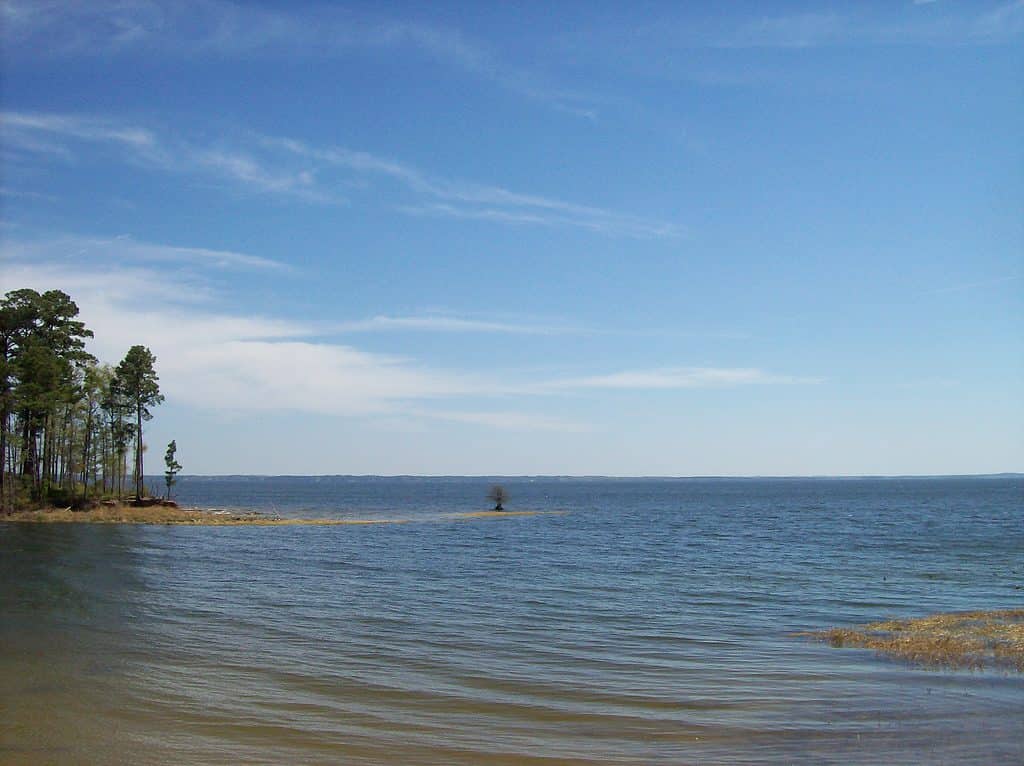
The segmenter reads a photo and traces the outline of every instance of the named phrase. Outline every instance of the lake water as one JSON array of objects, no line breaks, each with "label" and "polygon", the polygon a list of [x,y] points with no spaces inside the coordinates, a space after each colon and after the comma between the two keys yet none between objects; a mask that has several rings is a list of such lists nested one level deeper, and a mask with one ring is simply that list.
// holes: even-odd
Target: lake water
[{"label": "lake water", "polygon": [[0,762],[7,764],[146,763],[201,764],[497,764],[1024,763],[1024,676],[997,672],[928,671],[878,657],[869,651],[832,648],[790,635],[796,631],[950,610],[1024,607],[1024,480],[999,479],[708,480],[504,479],[510,510],[565,510],[565,514],[466,519],[450,514],[484,509],[488,479],[260,478],[183,478],[176,495],[187,504],[260,510],[286,516],[400,519],[408,523],[357,526],[195,527],[0,524]]}]

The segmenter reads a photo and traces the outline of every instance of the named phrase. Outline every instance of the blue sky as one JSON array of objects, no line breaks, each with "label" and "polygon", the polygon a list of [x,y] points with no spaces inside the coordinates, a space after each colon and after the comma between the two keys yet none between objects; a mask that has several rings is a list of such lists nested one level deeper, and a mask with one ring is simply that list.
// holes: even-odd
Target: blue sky
[{"label": "blue sky", "polygon": [[435,4],[56,2],[9,0],[3,13],[1,288],[60,288],[73,295],[96,336],[93,353],[115,363],[134,342],[153,349],[167,400],[148,427],[153,456],[173,437],[187,473],[746,475],[962,473],[1024,470],[1024,74],[1024,2]]}]

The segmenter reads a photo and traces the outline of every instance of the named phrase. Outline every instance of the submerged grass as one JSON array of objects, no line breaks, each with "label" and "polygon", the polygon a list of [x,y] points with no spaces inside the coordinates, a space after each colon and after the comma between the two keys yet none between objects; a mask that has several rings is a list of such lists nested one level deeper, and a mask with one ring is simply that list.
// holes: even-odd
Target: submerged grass
[{"label": "submerged grass", "polygon": [[826,642],[835,647],[851,647],[872,649],[884,656],[902,660],[927,668],[971,669],[994,668],[1024,672],[1024,609],[999,610],[944,613],[914,619],[881,621],[851,628],[835,628],[798,634]]}]

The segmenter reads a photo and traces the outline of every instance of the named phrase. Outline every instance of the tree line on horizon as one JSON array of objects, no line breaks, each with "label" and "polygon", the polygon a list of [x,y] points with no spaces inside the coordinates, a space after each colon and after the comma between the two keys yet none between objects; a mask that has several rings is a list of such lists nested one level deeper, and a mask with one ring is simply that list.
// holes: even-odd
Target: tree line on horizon
[{"label": "tree line on horizon", "polygon": [[95,336],[78,318],[79,308],[68,294],[55,289],[41,293],[29,288],[7,292],[0,303],[0,470],[0,505],[5,513],[23,505],[77,505],[99,497],[123,498],[128,488],[129,470],[128,457],[132,456],[130,475],[136,500],[144,496],[143,475],[143,422],[152,418],[151,408],[163,401],[155,368],[156,358],[146,346],[133,345],[118,365],[103,364],[85,350],[85,340]]}]

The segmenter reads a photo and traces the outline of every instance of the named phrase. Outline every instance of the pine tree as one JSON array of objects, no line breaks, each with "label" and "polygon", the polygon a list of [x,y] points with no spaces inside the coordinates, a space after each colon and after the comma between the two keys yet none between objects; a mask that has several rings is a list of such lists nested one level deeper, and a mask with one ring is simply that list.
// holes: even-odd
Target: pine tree
[{"label": "pine tree", "polygon": [[[11,508],[13,492],[9,479],[14,463],[20,463],[22,477],[35,500],[42,500],[55,481],[59,486],[69,476],[69,445],[74,441],[74,428],[70,420],[80,394],[76,380],[83,366],[95,360],[84,349],[85,339],[94,335],[77,319],[78,307],[66,293],[56,290],[39,293],[30,289],[18,289],[6,294],[0,304],[0,500],[5,508]],[[16,415],[17,425],[11,422]]]},{"label": "pine tree", "polygon": [[176,451],[176,441],[172,440],[168,445],[165,455],[165,472],[166,494],[166,499],[170,500],[172,487],[176,482],[176,474],[182,470],[182,465],[176,461],[175,457]]},{"label": "pine tree", "polygon": [[152,419],[150,408],[164,401],[164,397],[160,393],[155,367],[156,358],[147,347],[136,345],[131,347],[126,356],[118,366],[117,375],[122,390],[135,409],[136,416],[135,435],[135,501],[142,500],[144,475],[143,456],[143,436],[142,421]]}]

